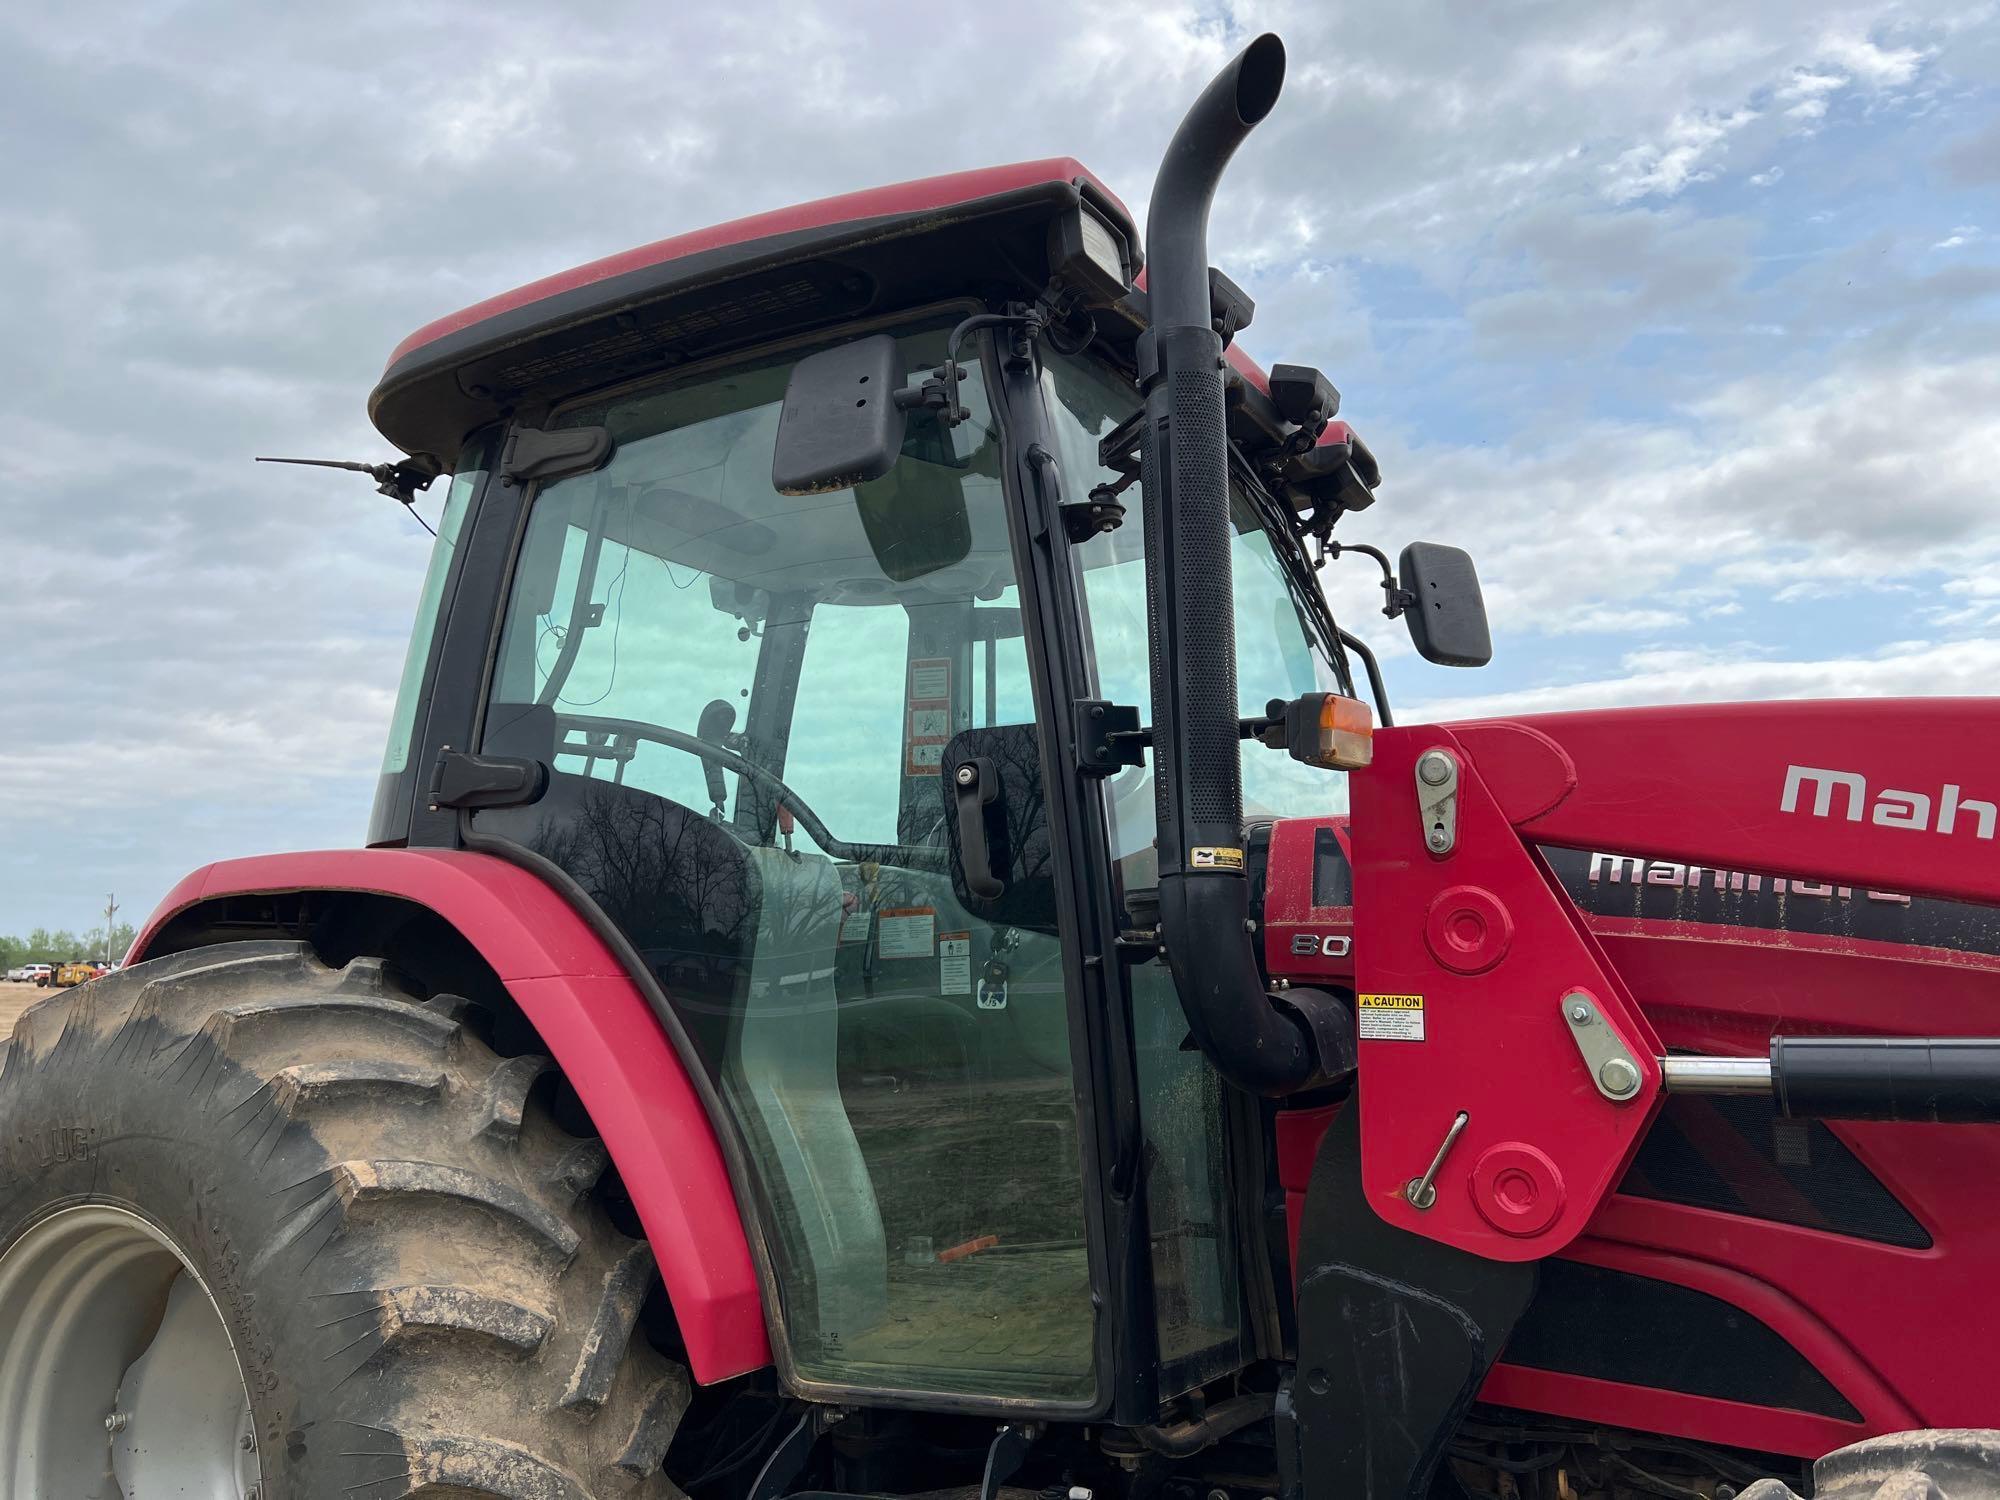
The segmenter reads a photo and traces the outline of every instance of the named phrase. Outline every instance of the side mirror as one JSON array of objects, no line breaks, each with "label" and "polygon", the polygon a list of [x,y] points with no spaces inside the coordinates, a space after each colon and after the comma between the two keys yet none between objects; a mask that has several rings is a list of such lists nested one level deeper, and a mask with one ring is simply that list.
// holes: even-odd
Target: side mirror
[{"label": "side mirror", "polygon": [[895,466],[905,438],[906,414],[894,400],[901,380],[898,346],[894,337],[883,333],[808,355],[794,366],[785,393],[773,448],[772,484],[780,494],[803,495],[843,489],[884,476]]},{"label": "side mirror", "polygon": [[1415,648],[1423,658],[1438,665],[1472,667],[1488,664],[1492,655],[1490,633],[1481,590],[1471,556],[1459,547],[1416,541],[1403,548],[1398,561],[1398,582],[1404,598],[1404,616]]}]

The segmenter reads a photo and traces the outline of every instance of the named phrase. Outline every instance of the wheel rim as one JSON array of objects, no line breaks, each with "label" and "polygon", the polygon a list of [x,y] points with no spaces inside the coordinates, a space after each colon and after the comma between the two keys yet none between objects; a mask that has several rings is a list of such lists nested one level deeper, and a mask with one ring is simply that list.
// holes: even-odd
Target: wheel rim
[{"label": "wheel rim", "polygon": [[168,1495],[207,1500],[255,1500],[258,1482],[254,1432],[247,1390],[225,1323],[206,1284],[159,1228],[129,1210],[95,1204],[63,1210],[34,1224],[0,1256],[0,1493],[111,1500]]}]

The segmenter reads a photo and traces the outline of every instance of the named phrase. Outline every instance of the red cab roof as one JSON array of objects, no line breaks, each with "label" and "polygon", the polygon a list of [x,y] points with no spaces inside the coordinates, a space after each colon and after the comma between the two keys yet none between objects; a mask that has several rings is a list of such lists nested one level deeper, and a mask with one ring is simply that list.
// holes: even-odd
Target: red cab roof
[{"label": "red cab roof", "polygon": [[794,233],[872,219],[924,213],[1047,182],[1087,182],[1130,218],[1122,203],[1091,173],[1073,158],[1059,157],[954,173],[839,195],[765,212],[666,238],[516,287],[422,326],[399,344],[388,359],[389,369],[416,350],[446,336],[563,293],[696,254]]}]

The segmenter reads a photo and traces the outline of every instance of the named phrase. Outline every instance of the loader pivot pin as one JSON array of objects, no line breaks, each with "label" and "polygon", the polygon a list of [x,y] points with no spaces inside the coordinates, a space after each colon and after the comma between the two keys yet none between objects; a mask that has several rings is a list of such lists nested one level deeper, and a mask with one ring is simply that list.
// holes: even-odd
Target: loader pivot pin
[{"label": "loader pivot pin", "polygon": [[1464,1111],[1458,1111],[1428,1168],[1420,1178],[1412,1179],[1405,1185],[1404,1196],[1413,1208],[1423,1212],[1432,1207],[1436,1201],[1435,1180],[1448,1154],[1468,1123],[1469,1115]]}]

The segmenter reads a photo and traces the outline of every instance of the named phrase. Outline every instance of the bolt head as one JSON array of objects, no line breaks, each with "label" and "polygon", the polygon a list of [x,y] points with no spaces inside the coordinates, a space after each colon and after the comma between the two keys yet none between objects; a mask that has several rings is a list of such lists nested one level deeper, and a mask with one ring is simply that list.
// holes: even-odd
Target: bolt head
[{"label": "bolt head", "polygon": [[1588,1023],[1593,1015],[1587,1004],[1580,1001],[1572,1001],[1568,1008],[1568,1016],[1571,1021],[1578,1024]]},{"label": "bolt head", "polygon": [[1417,774],[1426,785],[1441,786],[1450,780],[1453,773],[1453,765],[1450,757],[1442,751],[1433,749],[1424,753],[1417,761]]},{"label": "bolt head", "polygon": [[1635,1065],[1626,1058],[1614,1057],[1605,1061],[1600,1067],[1599,1080],[1607,1092],[1618,1098],[1627,1097],[1637,1090],[1641,1081],[1640,1075]]},{"label": "bolt head", "polygon": [[958,785],[967,786],[972,785],[977,776],[976,768],[969,764],[960,766],[956,773],[955,779]]},{"label": "bolt head", "polygon": [[1429,847],[1442,853],[1448,846],[1448,838],[1442,830],[1435,830],[1430,835],[1428,841]]}]

